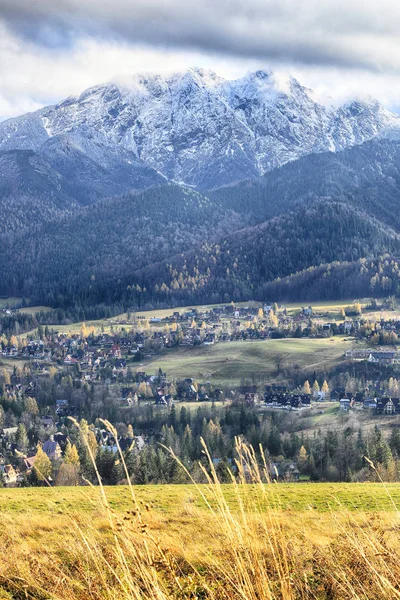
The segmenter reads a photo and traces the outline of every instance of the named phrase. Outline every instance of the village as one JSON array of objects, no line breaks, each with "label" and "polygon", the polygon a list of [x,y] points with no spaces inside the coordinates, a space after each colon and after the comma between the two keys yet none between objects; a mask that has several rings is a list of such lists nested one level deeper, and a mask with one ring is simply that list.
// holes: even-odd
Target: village
[{"label": "village", "polygon": [[[13,335],[8,339],[1,331],[1,315],[0,320],[0,352],[4,358],[27,359],[36,359],[57,364],[76,364],[88,371],[97,371],[105,359],[123,359],[133,357],[139,361],[150,358],[164,350],[179,347],[209,346],[225,342],[290,338],[325,338],[335,336],[348,336],[365,340],[372,348],[349,350],[345,356],[355,359],[368,360],[383,364],[393,364],[399,361],[400,355],[396,350],[381,351],[373,350],[374,346],[388,345],[395,346],[400,328],[400,318],[371,318],[368,313],[362,314],[361,305],[356,303],[340,310],[339,319],[307,306],[295,311],[288,311],[285,307],[252,302],[245,306],[237,306],[233,303],[205,309],[192,308],[182,311],[174,311],[166,316],[147,316],[128,313],[88,327],[83,322],[78,332],[72,323],[70,332],[67,326],[39,326],[37,330],[20,335]],[[17,314],[18,310],[3,309],[3,313]]]},{"label": "village", "polygon": [[[132,411],[137,407],[158,407],[168,412],[176,405],[244,406],[255,411],[286,411],[303,412],[327,402],[336,403],[342,413],[364,410],[373,415],[400,415],[400,394],[396,380],[361,390],[342,387],[330,389],[326,381],[306,381],[300,388],[277,382],[265,382],[262,386],[243,381],[239,386],[219,387],[207,381],[199,381],[193,372],[179,379],[169,377],[161,368],[152,374],[146,373],[146,360],[181,347],[204,347],[237,341],[270,340],[287,337],[312,338],[348,335],[368,343],[368,347],[354,347],[344,352],[343,360],[350,364],[365,363],[386,367],[400,365],[400,352],[394,349],[377,349],[375,336],[387,336],[394,343],[400,328],[400,322],[392,319],[375,323],[373,327],[358,314],[339,322],[325,320],[314,313],[312,307],[304,307],[295,315],[291,315],[284,309],[269,305],[237,307],[229,305],[204,310],[192,309],[183,312],[173,311],[169,316],[148,318],[132,316],[110,319],[106,327],[96,328],[82,324],[79,331],[68,332],[45,326],[30,334],[0,338],[3,368],[0,377],[1,392],[0,433],[0,472],[5,486],[26,485],[32,472],[39,449],[56,465],[62,464],[69,441],[68,419],[88,418],[96,424],[96,416],[104,415],[112,406],[113,416],[121,425],[117,439],[98,424],[91,427],[99,448],[116,454],[118,443],[122,449],[130,448],[139,454],[146,446],[151,432],[136,427]],[[135,436],[129,422],[135,426]]]}]

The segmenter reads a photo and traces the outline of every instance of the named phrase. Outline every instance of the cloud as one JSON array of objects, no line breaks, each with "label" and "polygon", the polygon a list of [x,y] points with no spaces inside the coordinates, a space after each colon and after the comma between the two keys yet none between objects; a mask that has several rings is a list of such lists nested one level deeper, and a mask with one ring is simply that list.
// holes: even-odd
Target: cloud
[{"label": "cloud", "polygon": [[205,0],[198,2],[182,0],[73,0],[2,0],[0,14],[6,24],[21,36],[39,44],[52,47],[72,46],[76,39],[84,36],[113,38],[131,43],[161,44],[176,49],[190,49],[198,52],[219,53],[237,57],[288,62],[306,65],[320,65],[386,71],[400,71],[400,47],[398,43],[398,32],[400,24],[400,4],[395,0],[292,0]]},{"label": "cloud", "polygon": [[203,66],[214,69],[228,77],[236,77],[251,68],[258,68],[256,63],[236,61],[234,63],[221,57],[157,47],[153,47],[85,37],[78,39],[73,48],[68,50],[64,48],[52,49],[22,38],[13,34],[0,24],[0,120],[19,115],[56,102],[68,96],[79,94],[88,87],[114,79],[118,81],[126,81],[136,72],[146,71],[161,72],[173,72],[184,71],[192,66]]},{"label": "cloud", "polygon": [[397,33],[400,26],[400,3],[388,0],[293,0],[203,0],[198,2],[185,0],[14,0],[0,0],[0,119],[14,116],[79,93],[89,86],[108,81],[116,76],[127,77],[138,71],[182,71],[191,66],[201,66],[212,69],[222,76],[233,78],[258,68],[272,68],[277,74],[290,72],[304,85],[314,89],[314,97],[323,102],[331,102],[331,95],[339,102],[367,94],[376,97],[389,107],[400,107],[400,46]]}]

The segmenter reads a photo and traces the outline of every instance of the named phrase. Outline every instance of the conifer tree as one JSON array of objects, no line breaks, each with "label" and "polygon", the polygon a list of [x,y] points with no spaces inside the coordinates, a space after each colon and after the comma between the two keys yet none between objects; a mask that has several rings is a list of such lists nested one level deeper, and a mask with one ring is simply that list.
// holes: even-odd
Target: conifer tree
[{"label": "conifer tree", "polygon": [[29,441],[25,425],[21,423],[20,423],[17,430],[16,437],[16,442],[18,450],[23,453],[28,449],[29,445]]}]

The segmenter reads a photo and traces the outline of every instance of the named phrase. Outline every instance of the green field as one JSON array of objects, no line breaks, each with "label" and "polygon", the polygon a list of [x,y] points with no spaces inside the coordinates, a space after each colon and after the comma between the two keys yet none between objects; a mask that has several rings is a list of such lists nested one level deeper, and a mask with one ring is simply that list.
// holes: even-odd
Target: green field
[{"label": "green field", "polygon": [[39,306],[35,306],[22,308],[21,307],[20,312],[27,314],[35,315],[40,312],[48,312],[52,310],[50,307],[41,305]]},{"label": "green field", "polygon": [[0,309],[8,307],[11,308],[19,308],[20,305],[22,301],[22,298],[16,297],[10,297],[6,298],[0,298]]},{"label": "green field", "polygon": [[155,373],[160,367],[172,378],[177,379],[185,377],[192,377],[202,381],[209,381],[218,385],[238,385],[242,379],[255,382],[272,377],[279,378],[281,371],[286,367],[295,367],[319,370],[323,370],[339,363],[345,351],[351,348],[355,342],[350,338],[336,336],[332,338],[310,339],[295,339],[291,338],[274,340],[226,342],[211,346],[194,348],[182,348],[169,352],[161,357],[143,362],[148,373]]},{"label": "green field", "polygon": [[[265,486],[267,494],[262,497],[261,504],[265,509],[271,507],[286,511],[305,511],[313,510],[320,512],[347,510],[354,511],[391,511],[400,510],[400,483],[381,484],[376,483],[291,483],[289,484],[272,484]],[[54,514],[81,513],[96,513],[101,501],[99,488],[76,487],[34,488],[0,489],[0,514],[4,515],[33,514],[53,512]],[[146,504],[151,503],[153,511],[166,515],[178,515],[186,503],[193,503],[201,510],[208,510],[195,487],[191,485],[153,485],[149,486],[133,486],[139,503]],[[128,486],[105,487],[109,503],[115,511],[124,512],[130,509],[132,502]],[[236,503],[236,495],[232,485],[223,485],[223,491],[229,505],[235,511]],[[261,495],[256,486],[246,486],[246,491],[258,506]],[[200,488],[212,503],[212,496],[207,485],[201,485]]]}]

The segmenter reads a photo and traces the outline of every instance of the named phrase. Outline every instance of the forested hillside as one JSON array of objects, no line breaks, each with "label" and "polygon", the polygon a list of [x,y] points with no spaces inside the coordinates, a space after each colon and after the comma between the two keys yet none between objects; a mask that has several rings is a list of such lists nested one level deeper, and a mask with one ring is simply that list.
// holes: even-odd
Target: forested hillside
[{"label": "forested hillside", "polygon": [[[95,201],[98,190],[114,189],[107,170],[98,169],[94,163],[81,162],[81,171],[72,172],[78,151],[69,140],[52,138],[48,143],[55,153],[61,153],[65,177],[51,168],[50,149],[47,162],[30,151],[2,152],[0,162],[10,174],[1,181],[3,212],[3,241],[0,259],[0,294],[23,296],[36,303],[62,307],[122,303],[126,306],[166,305],[270,298],[295,299],[345,297],[370,294],[395,293],[398,287],[396,274],[390,283],[370,285],[375,262],[386,254],[396,259],[400,252],[400,141],[377,139],[336,154],[330,152],[307,156],[272,171],[263,177],[205,193],[176,184],[154,186],[143,192],[134,191]],[[101,159],[108,164],[116,158],[110,153]],[[19,185],[19,172],[29,173]],[[93,178],[92,196],[86,191]],[[122,187],[125,178],[121,166],[120,177]]]},{"label": "forested hillside", "polygon": [[[177,258],[169,267],[165,276],[163,266],[156,266],[141,273],[143,277],[142,284],[149,290],[154,290],[158,297],[170,298],[171,303],[177,302],[186,296],[191,301],[226,302],[233,298],[258,298],[272,297],[266,283],[295,273],[307,267],[335,261],[354,261],[367,256],[378,256],[388,252],[397,254],[400,250],[400,235],[384,226],[363,212],[345,203],[320,201],[299,207],[296,211],[270,220],[263,224],[238,231],[226,236],[217,244],[203,246],[201,251],[191,251]],[[305,285],[303,297],[307,298],[309,291]],[[335,297],[337,293],[332,288],[330,297]]]},{"label": "forested hillside", "polygon": [[[68,305],[75,301],[79,303],[88,297],[92,303],[98,303],[102,298],[108,302],[115,302],[124,294],[119,279],[128,277],[131,284],[133,274],[139,270],[208,242],[214,242],[229,231],[239,227],[241,220],[231,211],[222,210],[217,203],[191,189],[168,184],[139,193],[131,193],[84,208],[68,216],[44,225],[40,231],[34,234],[29,230],[14,236],[11,243],[5,245],[0,255],[1,293],[5,294],[13,292],[50,305]],[[163,262],[161,268],[166,270]]]},{"label": "forested hillside", "polygon": [[255,221],[260,222],[293,209],[300,203],[316,198],[337,199],[354,204],[392,226],[400,227],[400,141],[389,139],[376,139],[338,153],[312,154],[267,173],[264,177],[241,182],[235,185],[223,187],[210,193],[211,197],[240,213],[250,214]]},{"label": "forested hillside", "polygon": [[399,259],[386,254],[373,259],[362,258],[353,262],[343,262],[337,261],[315,267],[310,267],[291,276],[276,279],[263,285],[262,292],[265,297],[279,300],[305,300],[339,298],[346,299],[350,297],[385,297],[391,295],[400,296],[400,274]]},{"label": "forested hillside", "polygon": [[3,234],[29,227],[42,224],[61,216],[73,208],[75,204],[74,193],[68,180],[55,171],[47,162],[36,155],[33,151],[18,150],[12,151],[0,152],[0,230]]}]

